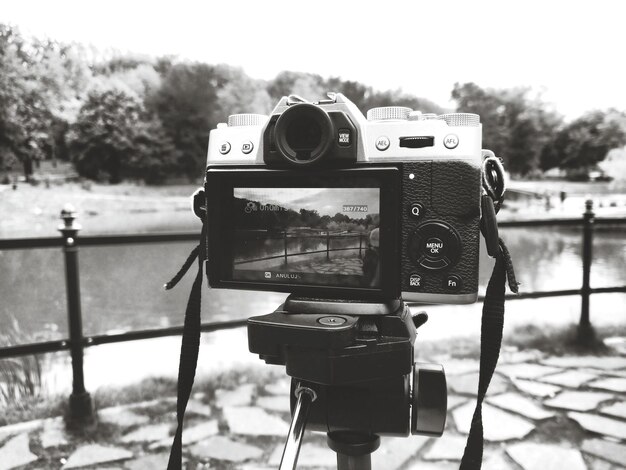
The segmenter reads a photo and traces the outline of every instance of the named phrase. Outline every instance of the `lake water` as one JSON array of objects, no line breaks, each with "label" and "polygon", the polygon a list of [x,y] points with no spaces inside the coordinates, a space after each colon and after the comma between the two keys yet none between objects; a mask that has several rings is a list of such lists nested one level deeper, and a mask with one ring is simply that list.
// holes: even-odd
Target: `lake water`
[{"label": "lake water", "polygon": [[[79,253],[82,307],[85,334],[90,335],[142,328],[152,328],[181,324],[195,269],[172,291],[163,291],[162,286],[178,269],[193,246],[192,242],[104,247],[82,247]],[[63,256],[60,249],[38,249],[34,250],[8,250],[0,253],[0,326],[16,323],[21,331],[18,341],[41,339],[59,339],[67,336]],[[546,227],[542,228],[510,228],[500,230],[511,251],[522,290],[528,292],[579,288],[582,280],[581,259],[581,228]],[[269,312],[285,298],[285,294],[203,289],[203,321],[214,321],[242,318]],[[597,227],[594,239],[594,252],[591,281],[592,287],[626,285],[626,246],[623,227]],[[483,249],[481,255],[480,278],[483,292],[491,271],[492,263]]]}]

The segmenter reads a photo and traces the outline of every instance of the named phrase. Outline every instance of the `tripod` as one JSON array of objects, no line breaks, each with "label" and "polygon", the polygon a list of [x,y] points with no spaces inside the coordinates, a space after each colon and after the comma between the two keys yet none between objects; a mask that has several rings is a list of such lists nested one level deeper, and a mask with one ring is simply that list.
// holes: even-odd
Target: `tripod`
[{"label": "tripod", "polygon": [[248,320],[248,348],[267,363],[285,365],[287,374],[292,377],[291,404],[292,420],[279,470],[295,470],[305,428],[326,433],[328,446],[337,453],[337,470],[371,470],[371,454],[380,446],[380,435],[406,437],[412,434],[441,436],[445,424],[447,397],[445,376],[442,366],[437,364],[415,364],[414,359],[414,346],[417,328],[427,321],[425,312],[412,316],[408,307],[401,299],[383,303],[356,302],[298,298],[291,296],[272,314],[252,317]]}]

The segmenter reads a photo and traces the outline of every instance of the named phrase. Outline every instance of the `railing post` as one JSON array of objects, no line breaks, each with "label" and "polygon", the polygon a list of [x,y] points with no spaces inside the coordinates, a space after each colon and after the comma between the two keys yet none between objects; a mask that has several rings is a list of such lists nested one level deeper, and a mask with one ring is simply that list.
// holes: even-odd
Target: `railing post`
[{"label": "railing post", "polygon": [[284,230],[283,236],[284,240],[284,257],[285,259],[284,262],[286,266],[288,263],[288,245],[287,234],[287,230]]},{"label": "railing post", "polygon": [[64,223],[58,227],[63,239],[63,247],[65,263],[67,302],[70,350],[73,376],[72,391],[69,401],[68,425],[87,425],[94,422],[95,415],[91,395],[85,390],[83,367],[83,344],[84,340],[82,328],[82,320],[80,294],[78,255],[78,246],[77,241],[80,225],[75,223],[76,213],[72,205],[66,205],[61,212],[61,218]]},{"label": "railing post", "polygon": [[590,321],[589,310],[589,304],[591,291],[590,284],[590,275],[592,259],[593,231],[594,220],[593,201],[590,199],[585,201],[585,211],[583,215],[583,236],[582,251],[583,275],[581,293],[582,300],[581,303],[581,314],[578,329],[578,339],[582,342],[589,342],[595,339]]},{"label": "railing post", "polygon": [[327,260],[330,260],[330,232],[331,231],[327,230],[327,241]]},{"label": "railing post", "polygon": [[363,234],[359,234],[359,258],[362,258],[362,248]]}]

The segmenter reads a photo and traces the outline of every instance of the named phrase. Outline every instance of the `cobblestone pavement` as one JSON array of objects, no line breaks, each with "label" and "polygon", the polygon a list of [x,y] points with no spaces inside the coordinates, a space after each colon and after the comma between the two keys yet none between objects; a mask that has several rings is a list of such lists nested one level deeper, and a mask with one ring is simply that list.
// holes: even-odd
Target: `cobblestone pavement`
[{"label": "cobblestone pavement", "polygon": [[289,265],[289,270],[295,272],[311,272],[323,274],[357,275],[362,275],[364,271],[362,267],[363,263],[361,259],[357,257],[355,258],[331,258],[331,260],[319,260],[296,263]]},{"label": "cobblestone pavement", "polygon": [[[611,470],[626,467],[626,356],[603,357],[583,356],[547,357],[536,351],[509,351],[504,351],[483,412],[486,443],[483,470]],[[72,469],[77,468],[141,470],[165,470],[175,422],[175,399],[169,398],[99,410],[99,443],[66,433],[61,417],[0,427],[0,469]],[[289,381],[282,378],[265,384],[242,383],[232,390],[216,390],[214,396],[195,394],[190,403],[183,440],[186,468],[257,470],[277,468],[281,457],[283,442],[289,426]],[[431,359],[443,363],[447,371],[449,392],[447,425],[443,438],[412,437],[405,439],[383,437],[381,448],[373,454],[373,469],[378,470],[442,470],[458,468],[475,403],[473,397],[477,384],[478,361],[437,357]],[[335,469],[335,455],[326,447],[323,435],[307,433],[299,461],[299,468]]]}]

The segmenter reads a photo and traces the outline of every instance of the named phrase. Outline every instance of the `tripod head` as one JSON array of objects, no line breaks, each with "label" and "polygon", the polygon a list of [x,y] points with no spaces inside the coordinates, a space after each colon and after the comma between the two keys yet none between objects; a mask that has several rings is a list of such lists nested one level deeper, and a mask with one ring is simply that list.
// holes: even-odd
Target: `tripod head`
[{"label": "tripod head", "polygon": [[[291,433],[303,434],[305,424],[310,430],[328,433],[330,447],[344,457],[359,450],[369,455],[377,446],[372,444],[379,435],[404,437],[414,434],[441,436],[445,424],[447,401],[445,374],[441,365],[414,363],[414,344],[418,329],[428,317],[423,313],[412,316],[408,306],[400,300],[383,303],[351,302],[290,297],[271,314],[253,317],[248,320],[249,349],[269,364],[285,365],[287,374],[292,377],[291,407],[293,419],[287,446],[301,444]],[[281,464],[281,468],[295,468],[295,460],[292,467]]]}]

